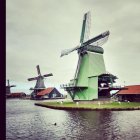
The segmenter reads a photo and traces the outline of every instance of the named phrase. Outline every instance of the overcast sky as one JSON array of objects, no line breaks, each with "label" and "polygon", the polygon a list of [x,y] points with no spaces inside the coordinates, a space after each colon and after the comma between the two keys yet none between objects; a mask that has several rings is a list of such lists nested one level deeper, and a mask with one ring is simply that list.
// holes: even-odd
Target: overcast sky
[{"label": "overcast sky", "polygon": [[30,94],[29,88],[35,86],[35,81],[31,82],[27,82],[27,78],[37,76],[36,65],[40,64],[41,73],[46,74],[52,72],[54,76],[45,79],[45,86],[56,86],[58,89],[60,84],[67,83],[73,78],[78,60],[77,53],[73,52],[67,56],[60,58],[61,50],[74,47],[79,44],[83,15],[86,11],[91,11],[91,32],[90,37],[93,37],[107,30],[111,31],[108,41],[102,47],[105,49],[104,58],[107,71],[115,75],[120,79],[116,80],[118,85],[122,84],[123,86],[125,80],[125,85],[131,85],[140,84],[140,0],[113,0],[44,0],[6,0],[6,28],[7,37],[6,42],[7,43],[6,50],[6,78],[11,80],[11,84],[16,84],[17,88],[12,88],[12,92],[17,91],[22,91]]}]

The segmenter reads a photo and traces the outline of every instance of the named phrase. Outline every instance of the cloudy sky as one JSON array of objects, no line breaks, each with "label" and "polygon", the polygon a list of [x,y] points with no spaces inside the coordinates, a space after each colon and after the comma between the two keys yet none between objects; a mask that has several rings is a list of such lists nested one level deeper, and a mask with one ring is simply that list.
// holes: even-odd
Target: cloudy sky
[{"label": "cloudy sky", "polygon": [[91,11],[91,32],[90,37],[93,37],[107,30],[111,31],[107,43],[102,46],[105,52],[104,55],[105,63],[107,71],[115,75],[120,79],[116,80],[118,85],[123,85],[125,80],[125,85],[129,85],[140,84],[140,0],[129,0],[125,1],[119,0],[114,1],[110,0],[6,0],[6,31],[7,35],[6,40],[7,45],[6,48],[6,78],[11,80],[11,84],[16,84],[17,88],[12,88],[12,91],[23,91],[30,94],[29,88],[34,87],[35,81],[31,82],[27,82],[27,78],[37,76],[36,65],[40,65],[42,75],[44,74],[52,72],[54,76],[45,79],[46,86],[56,86],[58,89],[60,84],[67,83],[73,78],[78,58],[75,51],[67,56],[60,58],[61,50],[74,47],[79,44],[83,15],[86,11]]}]

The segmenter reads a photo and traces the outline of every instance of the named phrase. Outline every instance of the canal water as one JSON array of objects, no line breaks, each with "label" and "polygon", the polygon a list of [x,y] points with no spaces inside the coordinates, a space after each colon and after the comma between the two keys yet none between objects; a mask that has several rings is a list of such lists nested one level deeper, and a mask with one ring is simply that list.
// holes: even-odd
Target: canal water
[{"label": "canal water", "polygon": [[6,100],[6,139],[9,140],[140,140],[140,111],[83,111],[67,111],[50,109],[42,107],[36,106],[34,105],[35,101],[29,100],[14,99]]}]

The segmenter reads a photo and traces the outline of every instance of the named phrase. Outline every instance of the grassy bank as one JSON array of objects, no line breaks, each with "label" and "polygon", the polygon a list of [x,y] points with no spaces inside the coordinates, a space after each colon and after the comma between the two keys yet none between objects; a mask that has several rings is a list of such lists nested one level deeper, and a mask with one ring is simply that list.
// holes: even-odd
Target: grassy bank
[{"label": "grassy bank", "polygon": [[61,109],[72,110],[74,109],[79,110],[77,109],[82,110],[80,109],[87,110],[103,110],[101,109],[107,110],[105,109],[112,110],[129,110],[140,109],[140,102],[123,102],[119,103],[121,102],[104,103],[104,104],[99,103],[93,104],[95,103],[85,103],[87,104],[83,103],[85,104],[81,103],[69,102],[62,102],[64,103],[60,102],[40,102],[42,103],[38,103],[34,104],[37,105],[50,108],[57,109]]}]

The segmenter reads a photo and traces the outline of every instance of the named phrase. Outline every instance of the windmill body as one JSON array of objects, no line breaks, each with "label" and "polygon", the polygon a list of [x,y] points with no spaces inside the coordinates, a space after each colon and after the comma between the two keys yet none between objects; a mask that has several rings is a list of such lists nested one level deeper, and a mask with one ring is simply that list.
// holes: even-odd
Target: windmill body
[{"label": "windmill body", "polygon": [[37,79],[37,80],[36,84],[34,88],[36,89],[37,88],[41,89],[46,88],[44,82],[44,77],[43,76],[39,76]]},{"label": "windmill body", "polygon": [[10,84],[9,80],[7,80],[6,93],[6,95],[10,95],[11,93],[11,89],[12,87],[16,87],[16,85],[10,85]]},{"label": "windmill body", "polygon": [[[106,79],[104,76],[101,76],[106,73],[105,63],[104,62],[103,55],[104,51],[102,47],[99,46],[103,45],[107,40],[110,33],[107,31],[93,38],[89,39],[88,38],[90,26],[90,14],[89,12],[84,15],[84,16],[81,35],[80,41],[80,45],[72,49],[67,49],[69,50],[62,51],[61,56],[67,55],[72,52],[76,50],[77,50],[79,57],[79,58],[75,74],[74,79],[70,81],[70,83],[65,85],[61,85],[62,89],[63,88],[69,93],[73,100],[89,100],[98,99],[100,95],[101,96],[104,94],[100,92],[105,89],[103,88],[99,90],[99,83],[105,83],[102,79],[105,78],[106,80],[110,79],[115,82],[116,77],[110,76],[110,73]],[[112,86],[113,82],[111,83],[109,82],[105,82],[108,84],[108,92],[106,92],[105,96],[109,96],[109,92],[111,89],[109,86]],[[100,82],[99,82],[99,78],[101,79]],[[99,94],[101,93],[102,95]]]},{"label": "windmill body", "polygon": [[[76,89],[74,96],[73,94],[74,98],[74,99],[87,100],[97,99],[98,97],[98,76],[102,74],[102,73],[106,73],[106,71],[103,56],[102,54],[97,53],[89,51],[86,51],[86,55],[85,53],[81,58],[81,61],[77,77],[74,80],[76,88],[77,87],[79,87],[77,91]],[[86,87],[82,89],[84,90],[80,90],[80,87]]]},{"label": "windmill body", "polygon": [[42,91],[42,90],[46,89],[44,82],[44,78],[46,77],[53,76],[53,74],[51,73],[43,75],[41,75],[40,69],[39,65],[37,65],[37,69],[38,75],[37,77],[29,78],[28,81],[31,81],[36,80],[36,84],[34,88],[31,88],[29,89],[34,91],[31,93],[31,98],[34,99],[36,98],[38,92]]}]

